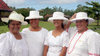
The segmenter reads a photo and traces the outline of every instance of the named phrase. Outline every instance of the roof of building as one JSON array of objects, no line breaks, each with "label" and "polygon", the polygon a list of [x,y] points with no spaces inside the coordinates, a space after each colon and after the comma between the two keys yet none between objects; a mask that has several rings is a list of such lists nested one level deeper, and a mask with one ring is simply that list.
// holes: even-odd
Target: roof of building
[{"label": "roof of building", "polygon": [[2,0],[0,0],[0,11],[11,11],[11,10],[6,3]]}]

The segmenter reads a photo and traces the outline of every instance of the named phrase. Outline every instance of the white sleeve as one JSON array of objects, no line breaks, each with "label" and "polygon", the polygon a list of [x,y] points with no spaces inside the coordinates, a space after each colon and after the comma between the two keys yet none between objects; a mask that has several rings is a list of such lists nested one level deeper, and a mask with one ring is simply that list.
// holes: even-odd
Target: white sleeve
[{"label": "white sleeve", "polygon": [[44,36],[45,40],[48,35],[48,30],[45,29]]},{"label": "white sleeve", "polygon": [[77,28],[75,27],[71,27],[68,29],[69,37],[76,33],[77,32]]},{"label": "white sleeve", "polygon": [[72,33],[76,31],[78,29],[75,27],[71,27],[68,29],[68,33]]},{"label": "white sleeve", "polygon": [[69,38],[69,34],[67,33],[65,33],[63,37],[63,48],[64,46],[68,47]]},{"label": "white sleeve", "polygon": [[49,45],[48,40],[49,42],[49,38],[50,32],[48,32],[46,38],[45,36],[45,40],[44,45],[48,45],[47,46]]},{"label": "white sleeve", "polygon": [[47,45],[48,47],[48,40],[49,42],[48,37],[48,36],[45,38],[44,45]]},{"label": "white sleeve", "polygon": [[97,33],[95,33],[91,35],[88,40],[88,52],[89,56],[100,56],[100,35]]},{"label": "white sleeve", "polygon": [[10,47],[11,48],[9,40],[6,35],[2,35],[1,33],[0,38],[0,56],[10,56],[10,51],[11,51]]}]

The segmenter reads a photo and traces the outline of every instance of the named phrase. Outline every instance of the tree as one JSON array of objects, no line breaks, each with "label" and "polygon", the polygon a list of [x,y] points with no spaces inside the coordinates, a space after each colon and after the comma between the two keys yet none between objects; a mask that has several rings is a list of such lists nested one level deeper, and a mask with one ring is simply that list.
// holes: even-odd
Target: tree
[{"label": "tree", "polygon": [[65,16],[66,15],[72,16],[74,14],[74,10],[69,10],[65,9],[64,12]]},{"label": "tree", "polygon": [[85,12],[85,6],[82,6],[80,3],[77,7],[78,8],[74,11],[77,13],[78,12]]},{"label": "tree", "polygon": [[14,11],[15,9],[16,11],[16,8],[11,6],[9,6],[10,9]]},{"label": "tree", "polygon": [[[41,15],[45,17],[47,14],[52,15],[53,11],[51,8],[47,7],[45,9],[41,9],[40,12]],[[48,18],[44,18],[41,20],[46,21],[47,21]]]},{"label": "tree", "polygon": [[32,8],[19,8],[15,10],[16,12],[20,13],[25,17],[27,17],[29,15],[29,11],[32,10],[36,10]]},{"label": "tree", "polygon": [[96,19],[97,21],[97,25],[99,25],[100,15],[99,17],[100,13],[100,6],[99,2],[95,2],[91,1],[90,3],[88,2],[86,2],[86,4],[91,6],[92,7],[87,6],[83,6],[85,7],[85,11],[88,12],[89,16]]}]

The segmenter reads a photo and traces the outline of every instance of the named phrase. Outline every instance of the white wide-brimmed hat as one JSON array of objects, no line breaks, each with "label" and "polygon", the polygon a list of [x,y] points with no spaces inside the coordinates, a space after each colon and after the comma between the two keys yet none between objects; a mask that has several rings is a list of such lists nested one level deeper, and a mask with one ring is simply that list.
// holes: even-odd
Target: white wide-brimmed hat
[{"label": "white wide-brimmed hat", "polygon": [[29,24],[25,21],[24,20],[24,16],[21,14],[16,13],[18,12],[12,11],[8,18],[1,18],[2,21],[8,23],[9,19],[10,20],[20,21],[22,24],[23,25]]},{"label": "white wide-brimmed hat", "polygon": [[25,18],[28,19],[39,19],[44,17],[39,15],[39,11],[30,11],[29,16]]},{"label": "white wide-brimmed hat", "polygon": [[88,17],[87,13],[85,12],[79,12],[76,14],[76,18],[72,19],[71,21],[75,23],[77,20],[83,20],[83,19],[87,20],[87,18],[89,22],[87,23],[89,24],[95,21],[93,18]]},{"label": "white wide-brimmed hat", "polygon": [[53,15],[53,17],[50,17],[48,20],[48,21],[53,23],[53,20],[64,20],[63,24],[64,22],[65,24],[68,20],[68,18],[64,17],[64,13],[60,12],[54,12]]}]

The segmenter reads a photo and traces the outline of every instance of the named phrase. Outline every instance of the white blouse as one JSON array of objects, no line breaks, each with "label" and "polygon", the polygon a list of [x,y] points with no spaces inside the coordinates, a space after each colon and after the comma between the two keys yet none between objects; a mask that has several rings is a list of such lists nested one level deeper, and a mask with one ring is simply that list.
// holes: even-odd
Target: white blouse
[{"label": "white blouse", "polygon": [[[100,35],[97,33],[91,30],[88,30],[83,33],[79,33],[76,31],[70,31],[75,34],[70,34],[71,37],[69,42],[69,46],[67,51],[67,55],[65,56],[100,56]],[[73,30],[73,29],[72,28],[72,30]]]},{"label": "white blouse", "polygon": [[28,48],[25,40],[24,39],[25,36],[21,33],[20,33],[22,37],[22,39],[21,40],[17,40],[12,33],[8,32],[6,33],[4,33],[0,35],[0,56],[28,56]]},{"label": "white blouse", "polygon": [[29,56],[42,56],[43,54],[44,42],[46,35],[47,37],[48,30],[47,30],[44,28],[43,28],[39,31],[30,31],[29,28],[25,28],[21,31],[25,34],[26,38],[25,39],[27,42],[29,50]]},{"label": "white blouse", "polygon": [[48,34],[48,36],[46,38],[44,45],[45,45],[49,46],[48,53],[47,51],[47,56],[59,56],[61,52],[62,48],[63,47],[68,46],[69,36],[67,32],[65,31],[62,32],[61,35],[55,37],[52,35],[52,31],[51,30]]}]

